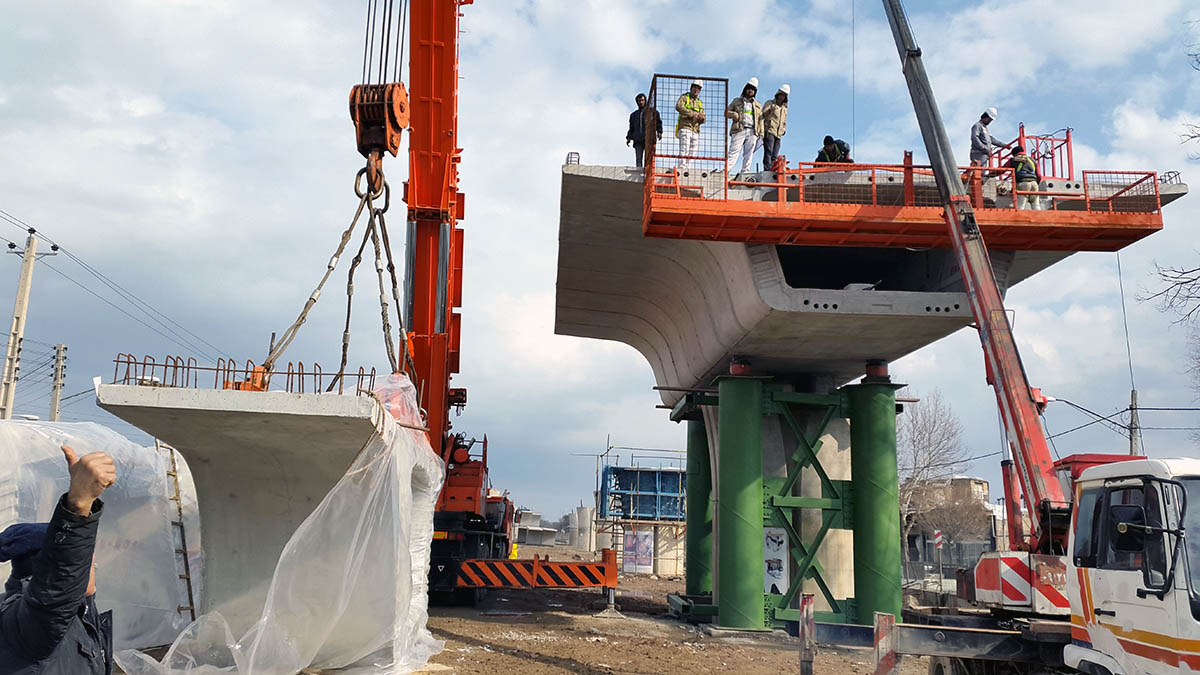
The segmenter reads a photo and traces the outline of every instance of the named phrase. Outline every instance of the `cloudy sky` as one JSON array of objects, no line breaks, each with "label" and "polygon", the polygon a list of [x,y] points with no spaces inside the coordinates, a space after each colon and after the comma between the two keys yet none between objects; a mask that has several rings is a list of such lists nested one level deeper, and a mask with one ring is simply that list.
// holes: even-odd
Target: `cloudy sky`
[{"label": "cloudy sky", "polygon": [[[349,88],[360,78],[364,3],[306,1],[270,2],[124,0],[104,3],[6,3],[0,37],[0,209],[42,230],[71,253],[44,260],[36,272],[18,411],[45,415],[47,344],[69,344],[68,394],[88,389],[93,375],[110,379],[115,353],[193,355],[210,364],[218,354],[261,361],[271,332],[286,329],[321,273],[356,205],[350,183],[360,163],[345,105]],[[808,159],[827,132],[853,142],[859,161],[899,162],[906,148],[924,154],[880,2],[865,0],[723,2],[484,0],[464,8],[461,78],[462,189],[467,197],[462,385],[472,403],[454,425],[470,435],[489,434],[494,484],[512,490],[518,502],[553,516],[591,496],[595,454],[610,440],[621,446],[683,448],[684,432],[657,409],[650,368],[632,347],[553,335],[559,173],[566,152],[579,151],[587,164],[624,164],[632,157],[622,141],[632,99],[656,71],[761,80],[765,91],[787,81],[794,92],[783,154]],[[1200,76],[1186,62],[1200,10],[1184,0],[1078,1],[935,2],[913,3],[912,21],[960,161],[966,160],[968,127],[986,105],[1000,108],[995,135],[1011,139],[1022,120],[1032,133],[1074,127],[1076,165],[1082,168],[1197,171],[1178,135],[1185,120],[1200,120]],[[1114,254],[1080,254],[1015,288],[1008,297],[1030,378],[1049,393],[1106,414],[1126,406],[1130,386]],[[1154,286],[1154,262],[1191,264],[1199,255],[1193,242],[1200,203],[1194,195],[1166,209],[1166,229],[1121,254],[1135,377],[1143,406],[1195,406],[1184,368],[1187,331],[1135,295]],[[1000,448],[992,394],[985,384],[976,334],[965,330],[894,364],[893,372],[920,392],[939,388],[964,422],[973,455]],[[343,273],[337,274],[286,358],[336,366],[344,316]],[[350,363],[385,368],[368,265],[361,272]],[[1123,439],[1097,424],[1056,440],[1059,452],[1122,450]],[[1186,430],[1147,430],[1144,445],[1151,456],[1196,454]],[[139,433],[99,410],[85,394],[65,409],[67,420],[101,420],[136,438]],[[1200,427],[1196,413],[1145,412],[1146,427]],[[1053,433],[1089,421],[1073,409],[1057,403],[1047,417]],[[20,260],[0,259],[0,298],[11,297]],[[997,457],[972,463],[970,473],[997,479]],[[0,222],[0,236],[21,243],[22,228]],[[398,186],[407,164],[392,159],[388,173]],[[131,294],[123,297],[80,261]]]}]

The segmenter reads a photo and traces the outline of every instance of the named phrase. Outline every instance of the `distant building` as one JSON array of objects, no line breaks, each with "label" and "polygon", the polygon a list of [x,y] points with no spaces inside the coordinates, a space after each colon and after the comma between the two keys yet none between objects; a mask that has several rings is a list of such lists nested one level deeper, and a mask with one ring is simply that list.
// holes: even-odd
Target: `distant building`
[{"label": "distant building", "polygon": [[971,568],[982,552],[1007,548],[1008,544],[1004,508],[990,502],[990,484],[984,479],[965,476],[955,476],[916,486],[908,513],[904,514],[906,525],[911,525],[905,544],[909,561],[916,563],[936,563],[939,558],[934,535],[940,530],[943,536],[942,565],[948,571],[958,567]]}]

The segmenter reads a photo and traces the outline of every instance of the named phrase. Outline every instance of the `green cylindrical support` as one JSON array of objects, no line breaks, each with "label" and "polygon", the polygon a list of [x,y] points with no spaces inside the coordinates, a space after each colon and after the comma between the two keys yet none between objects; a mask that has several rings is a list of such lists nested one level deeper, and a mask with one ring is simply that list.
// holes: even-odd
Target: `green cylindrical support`
[{"label": "green cylindrical support", "polygon": [[717,626],[724,628],[760,630],[765,628],[764,596],[764,567],[762,461],[762,378],[729,376],[719,379],[717,522],[719,537],[716,594]]},{"label": "green cylindrical support", "polygon": [[686,505],[686,595],[703,595],[712,593],[713,516],[711,489],[712,485],[707,432],[702,418],[687,421],[687,482]]},{"label": "green cylindrical support", "polygon": [[857,623],[871,626],[875,612],[885,612],[900,618],[902,602],[899,510],[895,394],[896,386],[884,375],[865,378],[862,384],[851,385],[844,388],[848,396],[851,439],[851,466],[853,489],[853,517],[854,589]]}]

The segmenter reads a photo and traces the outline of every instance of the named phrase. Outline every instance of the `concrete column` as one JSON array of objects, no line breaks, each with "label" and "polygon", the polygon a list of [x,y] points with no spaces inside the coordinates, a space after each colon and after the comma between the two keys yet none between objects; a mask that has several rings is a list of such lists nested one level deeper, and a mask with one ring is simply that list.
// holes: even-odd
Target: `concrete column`
[{"label": "concrete column", "polygon": [[686,595],[710,594],[712,589],[713,527],[712,491],[707,433],[702,419],[687,421],[686,565]]},{"label": "concrete column", "polygon": [[717,589],[719,593],[716,624],[723,628],[760,630],[765,628],[763,588],[764,583],[762,495],[762,391],[764,378],[728,376],[719,379],[719,447],[718,468],[719,475],[717,517],[721,540],[717,553],[719,564],[716,575]]},{"label": "concrete column", "polygon": [[885,365],[869,364],[867,375],[860,384],[845,387],[849,400],[852,447],[851,466],[854,489],[854,578],[857,624],[870,624],[876,612],[885,612],[900,618],[902,601],[900,537],[895,399],[896,385],[892,384]]}]

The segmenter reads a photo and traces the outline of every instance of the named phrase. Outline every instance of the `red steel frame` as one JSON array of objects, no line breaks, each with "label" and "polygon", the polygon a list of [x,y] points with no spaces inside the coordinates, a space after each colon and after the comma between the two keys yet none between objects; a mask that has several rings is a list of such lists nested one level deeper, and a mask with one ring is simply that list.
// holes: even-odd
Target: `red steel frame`
[{"label": "red steel frame", "polygon": [[404,192],[410,226],[415,235],[407,244],[412,247],[411,287],[407,289],[412,309],[409,330],[421,407],[425,412],[431,446],[445,458],[451,447],[449,408],[454,402],[449,378],[459,370],[461,316],[452,310],[462,305],[462,258],[464,234],[457,222],[464,217],[464,195],[458,191],[458,166],[462,149],[458,148],[458,58],[460,5],[472,4],[472,0],[412,0],[411,5],[410,46],[410,94],[411,126],[409,156],[409,177]]},{"label": "red steel frame", "polygon": [[1074,174],[1072,135],[1070,128],[1065,129],[1062,137],[1047,135],[1026,135],[1025,124],[1021,122],[1017,139],[996,149],[989,157],[989,167],[996,168],[1003,166],[1003,160],[1011,155],[1011,149],[1018,144],[1024,148],[1037,165],[1039,171],[1044,178],[1053,178],[1063,180],[1073,180]]},{"label": "red steel frame", "polygon": [[[796,167],[778,166],[775,182],[729,182],[734,187],[773,188],[779,192],[774,201],[692,196],[700,194],[700,184],[680,178],[675,170],[647,170],[642,230],[646,236],[720,241],[835,246],[949,248],[953,245],[946,230],[943,206],[919,203],[914,177],[933,174],[929,166],[913,166],[910,160],[904,164],[837,164],[799,163]],[[1014,250],[1115,251],[1163,228],[1157,176],[1154,172],[1083,171],[1082,193],[1058,191],[1029,192],[1013,189],[1013,207],[992,209],[984,204],[980,180],[968,180],[970,205],[988,213],[980,228],[993,248]],[[866,203],[841,203],[805,201],[805,179],[814,174],[856,172],[869,176],[871,189]],[[1121,211],[1113,207],[1117,198],[1133,199],[1128,192],[1148,183],[1153,185],[1153,202],[1147,211]],[[904,204],[880,204],[877,193],[880,175],[903,177]],[[1128,177],[1130,183],[1117,193],[1100,198],[1091,194],[1099,175]],[[1052,210],[1016,209],[1017,197],[1028,194],[1055,199]],[[960,167],[962,174],[997,177],[1012,186],[1012,168]],[[788,202],[786,192],[798,191],[798,198]],[[920,188],[932,192],[932,184]]]}]

